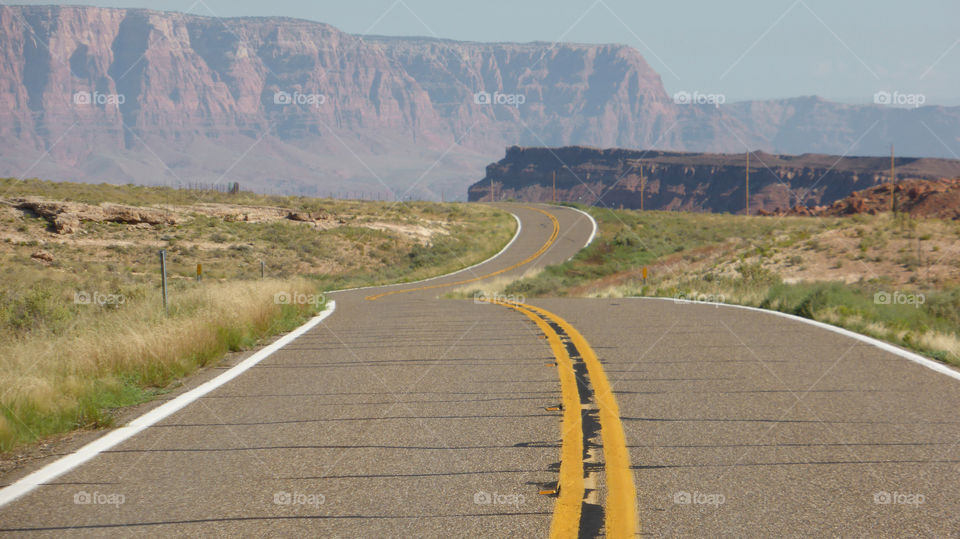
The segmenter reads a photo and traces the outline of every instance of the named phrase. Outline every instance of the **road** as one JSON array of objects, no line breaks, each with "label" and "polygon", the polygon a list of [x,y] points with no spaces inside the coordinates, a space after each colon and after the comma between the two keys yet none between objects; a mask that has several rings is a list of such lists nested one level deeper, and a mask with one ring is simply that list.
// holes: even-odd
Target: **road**
[{"label": "road", "polygon": [[957,536],[960,526],[960,381],[872,345],[794,320],[741,309],[649,299],[530,299],[524,305],[438,298],[442,293],[487,279],[512,276],[569,258],[585,244],[594,229],[588,218],[570,208],[509,206],[523,224],[517,238],[499,257],[457,274],[420,283],[334,293],[335,312],[243,373],[162,420],[0,507],[0,531],[16,536],[213,535],[276,536],[540,536],[553,535],[746,536]]}]

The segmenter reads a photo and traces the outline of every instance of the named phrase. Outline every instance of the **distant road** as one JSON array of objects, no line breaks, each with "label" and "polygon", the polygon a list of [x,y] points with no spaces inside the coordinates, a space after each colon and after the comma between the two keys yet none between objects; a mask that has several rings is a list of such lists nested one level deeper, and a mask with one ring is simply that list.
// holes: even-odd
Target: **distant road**
[{"label": "distant road", "polygon": [[803,323],[737,309],[642,299],[543,299],[516,305],[437,298],[446,291],[564,261],[586,244],[594,225],[584,214],[562,207],[503,205],[518,216],[523,228],[509,248],[494,259],[456,274],[419,283],[333,293],[334,313],[239,376],[143,431],[0,508],[0,529],[9,534],[60,537],[65,535],[496,536],[598,535],[703,536],[948,536],[960,533],[960,381],[865,344]]}]

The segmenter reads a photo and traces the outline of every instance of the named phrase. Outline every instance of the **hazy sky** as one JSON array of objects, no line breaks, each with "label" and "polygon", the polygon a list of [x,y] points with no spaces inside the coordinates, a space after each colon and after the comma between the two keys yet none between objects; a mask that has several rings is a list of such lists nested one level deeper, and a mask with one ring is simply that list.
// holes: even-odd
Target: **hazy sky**
[{"label": "hazy sky", "polygon": [[[660,74],[669,93],[682,90],[725,94],[728,102],[743,99],[816,95],[847,102],[871,102],[877,90],[924,95],[928,104],[960,104],[960,0],[739,0],[735,2],[688,0],[651,2],[636,0],[485,0],[477,2],[455,2],[447,0],[354,0],[350,1],[244,0],[88,0],[60,2],[118,7],[146,7],[214,16],[289,16],[325,22],[354,34],[421,35],[474,41],[570,41],[592,43],[622,43],[636,47]],[[20,2],[47,5],[51,0]]]}]

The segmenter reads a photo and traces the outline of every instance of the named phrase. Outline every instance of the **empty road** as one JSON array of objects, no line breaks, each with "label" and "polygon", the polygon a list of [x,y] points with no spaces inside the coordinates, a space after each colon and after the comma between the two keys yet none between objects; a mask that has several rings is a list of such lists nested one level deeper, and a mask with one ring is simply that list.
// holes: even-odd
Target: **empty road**
[{"label": "empty road", "polygon": [[[241,373],[226,366],[190,381],[184,391],[151,405],[154,409],[223,372],[237,376],[114,445],[106,445],[81,464],[68,460],[51,464],[67,470],[33,487],[19,483],[0,491],[0,533],[29,537],[98,536],[579,536],[960,536],[960,379],[867,343],[795,320],[744,309],[650,299],[530,299],[517,306],[493,297],[487,301],[440,299],[444,293],[488,279],[501,279],[568,259],[587,243],[595,229],[585,215],[569,208],[504,205],[522,221],[521,232],[501,255],[468,270],[426,282],[333,293],[336,310]],[[7,486],[25,477],[38,466],[5,477]]]}]

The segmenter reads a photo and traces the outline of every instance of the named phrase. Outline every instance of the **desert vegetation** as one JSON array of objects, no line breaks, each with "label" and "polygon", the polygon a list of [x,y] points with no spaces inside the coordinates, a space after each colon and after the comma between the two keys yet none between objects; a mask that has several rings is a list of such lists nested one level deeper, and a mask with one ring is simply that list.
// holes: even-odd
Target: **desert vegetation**
[{"label": "desert vegetation", "polygon": [[[661,296],[681,300],[710,300],[767,308],[830,323],[895,343],[943,361],[960,366],[960,222],[885,214],[844,217],[751,217],[721,214],[621,211],[584,207],[596,217],[601,231],[593,244],[570,261],[482,293],[533,296],[579,296],[598,297]],[[477,291],[461,290],[459,295],[469,295]],[[647,279],[643,279],[643,267],[647,267]]]},{"label": "desert vegetation", "polygon": [[[496,253],[514,234],[515,222],[508,214],[480,205],[342,201],[127,186],[0,180],[0,315],[0,451],[74,429],[111,425],[120,407],[146,401],[175,387],[184,376],[220,360],[227,352],[244,350],[297,326],[323,308],[325,290],[419,279],[469,266]],[[158,252],[166,250],[170,313],[163,311]],[[197,265],[202,264],[202,280],[197,280]]]}]

